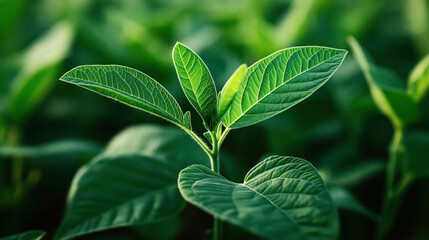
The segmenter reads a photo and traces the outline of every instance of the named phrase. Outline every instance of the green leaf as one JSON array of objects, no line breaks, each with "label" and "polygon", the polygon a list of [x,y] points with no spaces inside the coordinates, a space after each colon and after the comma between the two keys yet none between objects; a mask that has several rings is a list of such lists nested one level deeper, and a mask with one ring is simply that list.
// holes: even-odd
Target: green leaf
[{"label": "green leaf", "polygon": [[210,130],[213,130],[217,121],[217,94],[215,85],[211,75],[206,65],[199,56],[187,47],[180,43],[175,44],[172,55],[175,68],[183,90],[187,98],[202,118]]},{"label": "green leaf", "polygon": [[35,107],[42,101],[55,82],[59,64],[64,60],[67,55],[72,42],[73,34],[73,30],[70,24],[65,22],[60,22],[52,27],[49,31],[34,43],[26,52],[24,56],[21,69],[19,73],[13,80],[9,90],[7,110],[9,117],[16,121],[22,121],[31,111]]},{"label": "green leaf", "polygon": [[42,231],[34,230],[30,231],[14,235],[1,238],[0,239],[1,240],[39,240],[43,238],[43,237],[46,233]]},{"label": "green leaf", "polygon": [[247,69],[247,65],[245,64],[241,64],[237,69],[231,76],[228,80],[219,94],[219,99],[218,116],[221,118],[225,112],[229,107],[231,104],[234,97],[238,90],[243,79]]},{"label": "green leaf", "polygon": [[263,59],[257,62],[248,68],[243,80],[230,106],[223,116],[222,121],[225,126],[231,128],[238,128],[248,126],[260,122],[284,111],[307,98],[327,81],[342,63],[347,51],[323,47],[296,47],[278,51]]},{"label": "green leaf", "polygon": [[183,128],[188,128],[190,125],[190,115],[184,116],[182,111],[179,105],[172,95],[163,87],[157,82],[145,74],[132,68],[116,65],[87,65],[77,67],[71,70],[62,76],[60,80],[77,85],[136,108],[142,110],[169,121]]},{"label": "green leaf", "polygon": [[66,239],[102,230],[124,226],[147,224],[154,223],[172,216],[181,211],[185,203],[181,197],[177,185],[177,176],[181,169],[194,163],[209,164],[204,152],[193,141],[188,135],[178,129],[162,127],[151,125],[141,125],[128,128],[114,137],[108,145],[104,153],[97,157],[88,165],[82,168],[76,175],[71,188],[65,217],[56,236],[61,239]]},{"label": "green leaf", "polygon": [[152,223],[164,219],[181,211],[184,206],[184,202],[177,188],[177,175],[183,166],[175,163],[164,157],[146,156],[138,154],[122,154],[120,155],[108,155],[97,158],[89,165],[79,171],[71,186],[70,196],[65,219],[56,235],[62,239],[68,239],[89,233],[117,227]]},{"label": "green leaf", "polygon": [[57,141],[36,146],[4,146],[0,147],[0,157],[7,157],[11,156],[15,157],[34,158],[50,158],[54,157],[61,158],[66,156],[70,157],[81,158],[91,158],[98,154],[101,150],[101,146],[92,142],[81,140],[59,140]]},{"label": "green leaf", "polygon": [[179,188],[182,195],[186,200],[224,221],[234,224],[260,236],[271,239],[335,239],[338,231],[338,219],[335,207],[332,202],[324,182],[310,163],[302,159],[291,157],[273,156],[256,165],[248,172],[242,185],[228,180],[204,166],[196,165],[185,168],[179,175]]},{"label": "green leaf", "polygon": [[366,207],[361,203],[349,192],[344,188],[340,187],[330,187],[329,190],[331,196],[333,201],[338,208],[356,212],[368,217],[369,218],[373,220],[377,220],[377,215],[372,211]]},{"label": "green leaf", "polygon": [[380,67],[374,64],[354,38],[350,37],[348,41],[353,51],[355,57],[361,68],[368,83],[372,97],[379,110],[387,116],[395,127],[403,127],[403,126],[413,122],[418,118],[419,113],[417,104],[412,97],[407,94],[402,82],[392,71]]},{"label": "green leaf", "polygon": [[403,172],[417,178],[429,177],[429,158],[428,160],[429,152],[429,132],[425,131],[410,131],[405,134],[404,138],[402,143],[404,147],[405,153],[403,158],[399,158],[403,161],[401,163]]},{"label": "green leaf", "polygon": [[429,55],[427,55],[424,59],[419,62],[412,71],[409,77],[408,84],[408,91],[409,95],[413,97],[417,102],[421,100],[425,95],[429,89]]}]

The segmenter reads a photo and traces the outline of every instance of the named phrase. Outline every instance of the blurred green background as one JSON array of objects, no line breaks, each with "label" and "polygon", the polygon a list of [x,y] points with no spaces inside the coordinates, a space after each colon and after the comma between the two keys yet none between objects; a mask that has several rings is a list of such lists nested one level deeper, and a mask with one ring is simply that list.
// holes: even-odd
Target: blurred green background
[{"label": "blurred green background", "polygon": [[[58,81],[61,75],[75,66],[87,64],[117,64],[129,66],[142,71],[158,81],[171,92],[185,110],[192,110],[181,89],[171,59],[171,50],[178,40],[198,53],[207,64],[219,90],[240,63],[250,64],[277,50],[291,46],[316,45],[349,49],[345,39],[350,35],[355,36],[381,66],[393,68],[406,83],[410,71],[429,51],[429,0],[234,0],[161,0],[157,1],[119,0],[0,0],[0,147],[0,236],[31,229],[44,229],[52,236],[59,224],[64,212],[67,192],[72,179],[78,168],[95,156],[112,137],[127,126],[144,123],[170,125],[160,119],[68,84]],[[257,125],[231,132],[222,151],[225,164],[221,171],[231,180],[242,181],[244,174],[265,155],[272,154],[299,156],[312,162],[324,176],[329,186],[358,201],[367,208],[368,215],[379,210],[384,188],[384,169],[392,130],[389,120],[378,111],[371,98],[366,82],[351,53],[329,83],[307,100],[284,113]],[[152,236],[148,232],[163,232],[160,226],[126,228],[91,235],[82,239],[153,239],[200,239],[211,223],[210,217],[189,205],[179,220],[171,220],[171,233]],[[389,239],[429,239],[429,180],[418,180],[409,190]],[[375,223],[370,217],[340,205],[341,239],[371,239],[374,233]],[[421,120],[410,127],[414,131],[429,131],[429,98],[425,97],[421,106]],[[246,239],[253,239],[241,230],[226,225],[226,235],[232,239],[242,236]],[[197,132],[202,133],[203,127],[195,116],[193,126]]]}]

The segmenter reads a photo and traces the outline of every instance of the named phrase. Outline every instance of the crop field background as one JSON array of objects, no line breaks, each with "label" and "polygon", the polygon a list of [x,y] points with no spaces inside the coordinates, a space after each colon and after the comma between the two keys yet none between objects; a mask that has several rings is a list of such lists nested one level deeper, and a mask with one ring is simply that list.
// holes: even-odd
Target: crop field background
[{"label": "crop field background", "polygon": [[[339,239],[373,239],[377,229],[377,220],[385,193],[385,181],[394,129],[390,119],[375,103],[365,76],[350,44],[350,37],[354,37],[372,58],[373,62],[396,73],[405,87],[408,83],[411,71],[426,57],[426,90],[429,86],[429,1],[425,0],[233,0],[140,0],[0,0],[0,237],[35,229],[47,231],[46,239],[53,238],[65,215],[68,194],[77,171],[105,149],[110,140],[121,131],[136,125],[144,126],[148,132],[175,126],[161,119],[70,84],[58,80],[64,73],[77,66],[91,64],[116,64],[135,68],[154,78],[170,92],[185,111],[192,111],[192,128],[201,135],[205,130],[182,91],[172,60],[171,51],[177,42],[181,42],[199,54],[210,70],[219,91],[237,67],[244,62],[249,66],[258,60],[280,49],[297,46],[326,46],[350,51],[342,65],[327,83],[309,98],[285,112],[249,128],[241,128],[231,132],[223,144],[220,154],[222,174],[231,181],[242,182],[246,172],[268,155],[296,156],[311,161],[325,181],[338,210],[340,221]],[[386,239],[429,239],[429,92],[423,91],[418,103],[418,117],[411,119],[405,128],[404,141],[414,161],[398,163],[397,175],[412,176],[412,182],[401,196],[402,200]],[[201,239],[212,224],[212,217],[188,203],[181,213],[156,223],[124,227],[89,234],[75,239]],[[204,157],[195,143],[178,139],[163,150],[168,154],[170,148],[191,158]],[[260,239],[241,228],[224,223],[224,239]]]}]

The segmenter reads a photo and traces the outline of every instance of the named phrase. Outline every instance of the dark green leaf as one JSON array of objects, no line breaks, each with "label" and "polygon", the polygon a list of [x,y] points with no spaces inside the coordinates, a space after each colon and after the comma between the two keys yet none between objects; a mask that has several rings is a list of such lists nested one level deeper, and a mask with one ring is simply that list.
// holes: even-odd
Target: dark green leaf
[{"label": "dark green leaf", "polygon": [[429,177],[429,132],[421,131],[410,131],[405,134],[403,141],[404,150],[405,150],[404,158],[399,158],[403,160],[402,164],[402,168],[405,173],[418,178]]},{"label": "dark green leaf", "polygon": [[181,197],[177,187],[177,176],[181,169],[194,163],[208,164],[208,160],[204,153],[199,147],[189,136],[179,129],[169,128],[152,125],[142,125],[128,128],[112,139],[103,154],[94,159],[91,163],[80,170],[74,180],[70,192],[66,215],[57,234],[58,238],[65,239],[107,229],[125,226],[147,224],[156,222],[178,213],[184,207],[184,201]]},{"label": "dark green leaf", "polygon": [[238,128],[248,126],[260,122],[284,111],[307,98],[327,81],[342,63],[347,51],[323,47],[298,47],[294,48],[290,48],[279,51],[257,62],[248,68],[243,80],[230,106],[223,116],[222,121],[225,126],[231,128]]},{"label": "dark green leaf", "polygon": [[182,170],[179,176],[179,188],[182,195],[188,201],[215,216],[223,220],[246,229],[258,235],[271,239],[336,239],[338,228],[337,213],[324,183],[314,167],[308,162],[302,159],[291,157],[273,156],[258,164],[248,172],[242,185],[228,180],[204,166],[198,165],[193,165]]},{"label": "dark green leaf", "polygon": [[46,233],[42,231],[34,230],[30,231],[29,231],[15,235],[0,238],[0,240],[39,240],[43,238],[43,237]]},{"label": "dark green leaf", "polygon": [[366,216],[372,220],[376,220],[377,219],[377,215],[359,202],[353,195],[344,188],[340,187],[330,187],[329,190],[331,196],[333,201],[337,207],[338,208],[356,212]]},{"label": "dark green leaf", "polygon": [[176,43],[172,55],[177,74],[184,92],[190,102],[200,115],[211,131],[217,122],[217,94],[215,85],[211,75],[207,67],[199,56],[187,47],[180,43]]}]

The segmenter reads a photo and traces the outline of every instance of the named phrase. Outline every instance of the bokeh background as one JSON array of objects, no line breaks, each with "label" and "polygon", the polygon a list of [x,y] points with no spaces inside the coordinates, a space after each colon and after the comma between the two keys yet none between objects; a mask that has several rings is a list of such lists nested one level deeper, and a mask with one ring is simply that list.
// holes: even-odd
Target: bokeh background
[{"label": "bokeh background", "polygon": [[[178,40],[198,53],[208,66],[219,90],[240,63],[250,64],[277,50],[291,46],[316,45],[349,49],[345,38],[351,35],[358,39],[379,65],[394,69],[406,83],[410,71],[429,51],[429,1],[425,0],[213,0],[60,0],[0,0],[0,145],[6,147],[0,155],[0,236],[31,229],[41,229],[53,234],[58,226],[64,213],[67,193],[72,179],[77,170],[99,152],[112,137],[127,126],[144,123],[170,125],[162,120],[77,87],[58,81],[61,75],[75,66],[87,64],[117,64],[129,66],[142,71],[157,80],[170,91],[184,109],[193,111],[181,90],[171,59],[171,50]],[[371,98],[365,79],[350,52],[343,65],[326,85],[304,102],[277,116],[259,124],[231,132],[223,147],[223,155],[227,164],[221,171],[231,180],[242,181],[244,174],[266,154],[299,156],[312,162],[320,171],[329,185],[350,201],[358,201],[365,211],[339,206],[341,222],[341,239],[372,239],[376,223],[368,216],[379,211],[384,185],[384,171],[392,130],[389,120],[378,111]],[[209,216],[188,205],[183,215],[169,221],[169,231],[161,225],[117,229],[87,236],[83,239],[200,239],[211,224]],[[389,239],[429,239],[429,181],[424,179],[416,182],[408,191]],[[429,102],[427,97],[421,105],[421,120],[410,127],[419,131],[429,131]],[[226,225],[226,234],[231,238],[253,239],[242,230]],[[194,113],[193,127],[202,134],[203,127]]]}]

